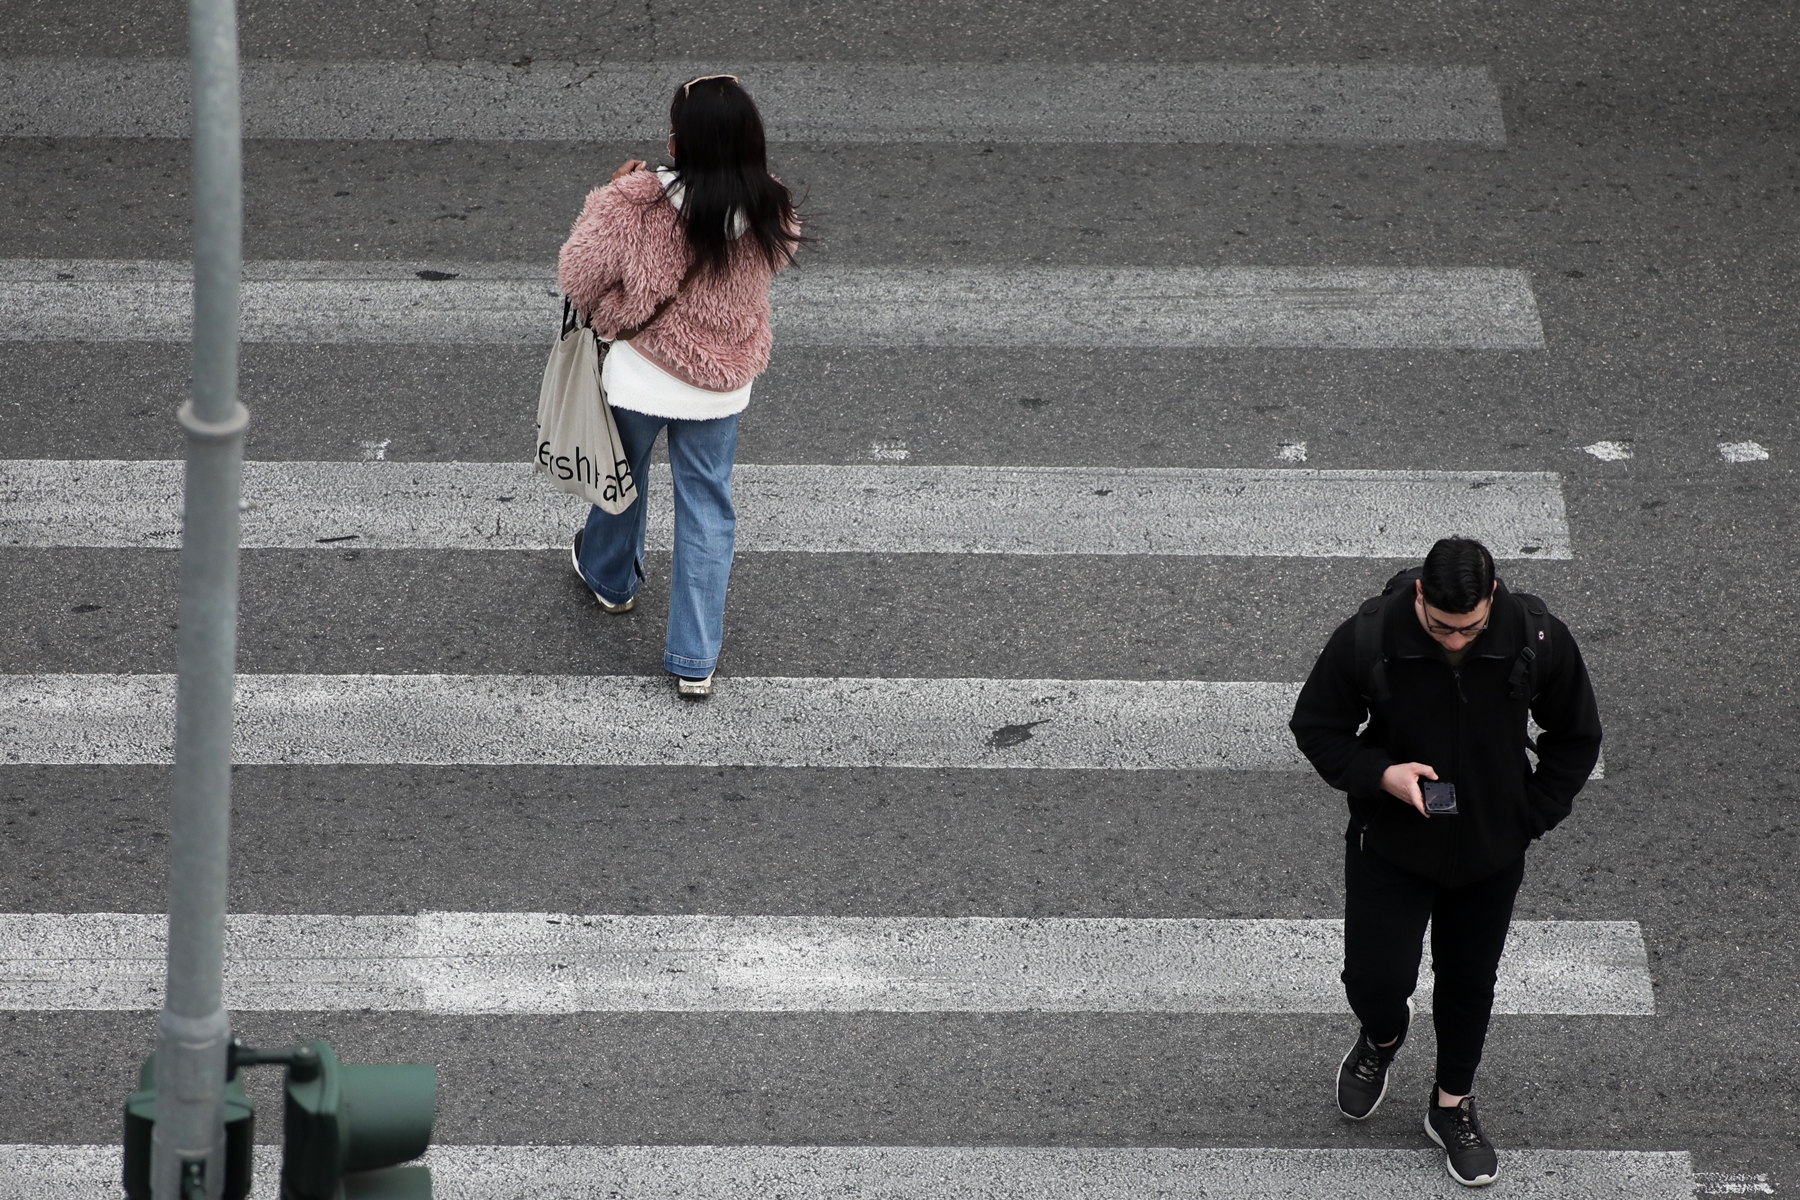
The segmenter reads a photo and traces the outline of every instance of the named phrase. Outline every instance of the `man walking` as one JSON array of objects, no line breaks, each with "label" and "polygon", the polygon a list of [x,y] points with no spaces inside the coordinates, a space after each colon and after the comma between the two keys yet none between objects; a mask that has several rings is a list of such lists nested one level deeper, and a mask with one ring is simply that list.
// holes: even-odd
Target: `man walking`
[{"label": "man walking", "polygon": [[[1495,577],[1492,555],[1477,541],[1452,538],[1436,542],[1421,568],[1402,573],[1334,632],[1301,692],[1290,725],[1300,748],[1328,784],[1347,793],[1351,812],[1346,851],[1345,965],[1342,980],[1363,1029],[1338,1071],[1337,1098],[1344,1116],[1360,1121],[1372,1115],[1386,1093],[1389,1068],[1408,1031],[1427,921],[1431,926],[1438,1060],[1424,1129],[1446,1152],[1446,1168],[1461,1185],[1481,1186],[1497,1178],[1497,1155],[1478,1122],[1471,1092],[1489,1024],[1497,969],[1523,873],[1525,847],[1566,817],[1598,758],[1601,730],[1596,701],[1580,651],[1568,629],[1534,597],[1510,593]],[[1535,769],[1527,756],[1527,713],[1540,725]]]}]

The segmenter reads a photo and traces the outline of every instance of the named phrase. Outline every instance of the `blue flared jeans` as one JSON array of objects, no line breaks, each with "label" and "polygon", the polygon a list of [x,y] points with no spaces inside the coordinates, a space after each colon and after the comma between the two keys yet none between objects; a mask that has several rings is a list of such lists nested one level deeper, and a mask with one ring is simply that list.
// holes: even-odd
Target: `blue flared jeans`
[{"label": "blue flared jeans", "polygon": [[635,595],[642,580],[649,496],[651,450],[660,431],[666,427],[674,503],[674,544],[664,664],[671,673],[695,677],[708,675],[716,666],[722,645],[723,616],[734,549],[736,520],[731,487],[739,415],[707,420],[675,420],[614,407],[620,437],[638,487],[638,498],[624,513],[613,515],[594,505],[588,516],[578,562],[588,584],[611,604],[623,603]]}]

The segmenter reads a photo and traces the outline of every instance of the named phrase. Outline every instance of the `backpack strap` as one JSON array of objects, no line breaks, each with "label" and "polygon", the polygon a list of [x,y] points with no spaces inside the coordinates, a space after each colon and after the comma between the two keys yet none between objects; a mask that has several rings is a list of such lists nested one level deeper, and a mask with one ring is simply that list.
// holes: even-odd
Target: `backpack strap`
[{"label": "backpack strap", "polygon": [[1355,643],[1358,687],[1365,705],[1372,709],[1377,704],[1385,704],[1391,697],[1386,674],[1386,656],[1383,644],[1383,629],[1387,599],[1385,594],[1366,600],[1359,609],[1355,619]]},{"label": "backpack strap", "polygon": [[1422,567],[1402,569],[1389,579],[1380,594],[1365,601],[1358,611],[1355,628],[1357,676],[1359,690],[1364,703],[1371,708],[1378,703],[1384,704],[1392,698],[1386,675],[1387,658],[1384,643],[1385,612],[1390,599],[1404,595],[1409,601],[1414,592],[1414,583],[1422,576]]},{"label": "backpack strap", "polygon": [[1525,632],[1522,648],[1515,660],[1509,680],[1511,685],[1510,700],[1530,702],[1540,693],[1550,665],[1552,647],[1547,606],[1538,596],[1524,593],[1513,593],[1524,618]]}]

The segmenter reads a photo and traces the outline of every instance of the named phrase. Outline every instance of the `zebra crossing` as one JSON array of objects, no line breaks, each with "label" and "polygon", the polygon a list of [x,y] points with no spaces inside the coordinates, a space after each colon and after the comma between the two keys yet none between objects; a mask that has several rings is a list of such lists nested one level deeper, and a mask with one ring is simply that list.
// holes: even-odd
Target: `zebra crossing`
[{"label": "zebra crossing", "polygon": [[[497,912],[335,913],[323,894],[312,912],[234,915],[232,1002],[241,1011],[533,1017],[586,1012],[745,1013],[1291,1014],[1350,1031],[1334,972],[1342,927],[1325,919],[1070,918]],[[1302,772],[1286,727],[1296,681],[727,676],[706,707],[681,706],[658,679],[605,675],[431,674],[241,676],[238,762],[274,772],[370,765],[791,770],[989,769],[1104,772],[1097,807],[1128,794],[1130,771]],[[1509,562],[1569,562],[1578,556],[1560,476],[1546,472],[989,467],[745,463],[737,471],[743,553],[1226,557],[1353,560],[1344,595],[1449,530],[1481,537]],[[1105,269],[806,268],[776,290],[778,347],[1084,347],[1540,353],[1547,347],[1529,275],[1513,268],[1119,267]],[[1498,97],[1485,71],[1467,68],[1091,67],[780,63],[741,68],[766,84],[774,140],[823,142],[1459,143],[1504,147]],[[545,1146],[447,1144],[430,1154],[439,1196],[1226,1196],[1449,1195],[1436,1151],[1371,1148],[1206,1149],[1051,1146]],[[247,136],[280,139],[651,137],[656,123],[635,106],[688,68],[656,62],[587,68],[247,62]],[[559,553],[578,508],[508,462],[247,462],[244,549]],[[543,264],[294,262],[252,263],[245,273],[245,339],[270,342],[523,345],[543,340],[554,282]],[[172,550],[180,543],[180,463],[155,460],[0,460],[0,548]],[[166,674],[0,675],[0,768],[154,767],[171,759],[174,679]],[[0,1010],[51,1013],[148,1011],[158,1003],[160,919],[153,912],[0,915]],[[185,265],[147,260],[0,261],[0,342],[178,342],[188,335]],[[1499,991],[1500,1018],[1571,1016],[1628,1022],[1657,1012],[1644,930],[1634,919],[1518,922]],[[15,137],[185,137],[185,70],[179,62],[11,61],[0,65],[0,103]],[[1521,1196],[1689,1196],[1696,1179],[1688,1153],[1503,1147],[1507,1189]],[[118,1175],[112,1147],[0,1144],[0,1193],[37,1200],[87,1194]],[[669,545],[667,508],[652,511],[652,549]],[[883,110],[856,99],[883,92],[921,98]]]}]

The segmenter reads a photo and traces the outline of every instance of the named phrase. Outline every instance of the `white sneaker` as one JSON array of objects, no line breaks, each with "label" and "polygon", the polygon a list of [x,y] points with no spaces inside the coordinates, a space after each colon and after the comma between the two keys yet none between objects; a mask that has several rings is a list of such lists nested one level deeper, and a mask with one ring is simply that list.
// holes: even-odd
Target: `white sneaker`
[{"label": "white sneaker", "polygon": [[679,696],[684,699],[704,699],[712,695],[714,672],[709,672],[707,676],[696,679],[683,676],[677,676]]},{"label": "white sneaker", "polygon": [[588,584],[579,564],[579,557],[584,529],[575,535],[571,551],[571,563],[575,573],[589,589],[599,606],[608,614],[617,615],[631,611],[635,605],[635,595],[620,604],[609,602]]}]

